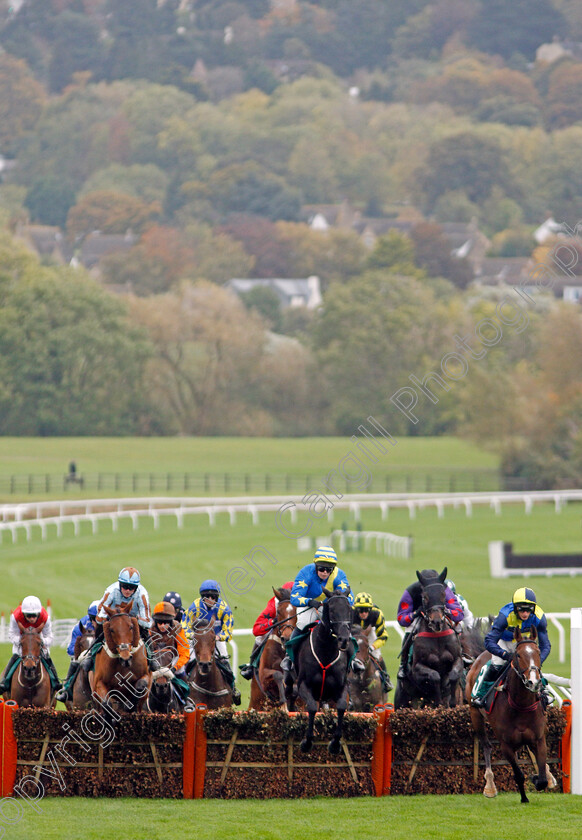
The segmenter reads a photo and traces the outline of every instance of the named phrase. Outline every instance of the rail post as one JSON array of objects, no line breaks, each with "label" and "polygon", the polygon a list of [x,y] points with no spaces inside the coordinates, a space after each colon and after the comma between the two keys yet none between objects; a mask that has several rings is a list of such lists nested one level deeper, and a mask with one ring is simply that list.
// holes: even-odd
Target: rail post
[{"label": "rail post", "polygon": [[14,784],[16,776],[17,764],[17,743],[14,735],[12,717],[13,712],[18,709],[18,704],[12,700],[4,701],[0,699],[0,797],[8,797],[13,795]]},{"label": "rail post", "polygon": [[390,724],[390,716],[394,711],[394,704],[388,703],[385,707],[384,730],[384,758],[383,787],[383,795],[390,795],[393,751],[393,742]]}]

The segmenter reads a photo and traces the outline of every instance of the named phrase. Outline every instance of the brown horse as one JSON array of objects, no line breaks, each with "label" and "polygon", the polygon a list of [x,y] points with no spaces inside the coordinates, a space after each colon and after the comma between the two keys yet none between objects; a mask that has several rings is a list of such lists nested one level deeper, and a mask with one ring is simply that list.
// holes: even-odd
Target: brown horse
[{"label": "brown horse", "polygon": [[255,667],[251,685],[249,709],[262,710],[269,710],[276,706],[282,706],[286,705],[284,675],[280,666],[285,654],[284,642],[288,641],[296,625],[296,608],[290,601],[290,590],[282,588],[276,590],[273,586],[273,591],[278,601],[275,623],[268,637],[264,643],[258,668]]},{"label": "brown horse", "polygon": [[152,673],[152,680],[146,703],[146,710],[153,713],[167,714],[171,712],[178,712],[182,709],[172,686],[173,674],[169,669],[177,653],[176,641],[174,635],[168,631],[164,632],[158,627],[151,633],[148,645],[153,659],[157,667]]},{"label": "brown horse", "polygon": [[42,638],[38,630],[31,626],[21,631],[21,659],[12,677],[9,698],[5,693],[4,698],[14,700],[21,707],[54,707],[56,703],[51,685],[49,674],[41,662]]},{"label": "brown horse", "polygon": [[361,712],[371,712],[376,705],[386,703],[388,694],[383,689],[382,681],[377,673],[378,665],[370,653],[370,635],[373,627],[363,628],[359,625],[352,625],[352,635],[356,640],[358,648],[355,657],[360,663],[362,667],[356,671],[349,669],[348,674],[348,683],[349,705],[350,710]]},{"label": "brown horse", "polygon": [[[73,687],[73,700],[65,702],[66,708],[70,711],[76,709],[85,710],[89,708],[92,703],[91,688],[88,675],[84,668],[80,666]],[[95,633],[92,628],[88,628],[83,625],[81,634],[76,638],[73,656],[74,659],[83,661],[90,650],[95,640]]]},{"label": "brown horse", "polygon": [[196,656],[196,663],[188,678],[190,686],[189,696],[194,703],[205,704],[208,709],[216,709],[232,705],[232,692],[223,674],[218,666],[215,655],[216,636],[213,623],[199,619],[192,633]]},{"label": "brown horse", "polygon": [[95,670],[90,677],[94,702],[110,715],[111,710],[120,711],[141,711],[144,705],[151,680],[144,643],[140,636],[137,619],[128,614],[133,602],[131,601],[114,609],[104,606],[109,619],[103,624],[104,644],[95,656]]},{"label": "brown horse", "polygon": [[[489,723],[500,745],[503,756],[511,765],[522,803],[528,802],[524,786],[524,775],[517,762],[517,751],[524,746],[534,753],[538,773],[532,777],[537,791],[556,786],[556,782],[548,767],[546,741],[547,721],[540,697],[542,687],[541,663],[536,628],[532,626],[529,639],[523,638],[519,628],[515,628],[514,637],[516,645],[503,689],[496,692],[493,704],[489,710],[471,707],[471,717],[472,723],[482,745],[486,767],[484,796],[493,797],[497,794],[491,763],[492,748],[485,722]],[[478,658],[470,670],[465,691],[466,699],[470,699],[472,689],[481,667],[491,656],[486,650]]]}]

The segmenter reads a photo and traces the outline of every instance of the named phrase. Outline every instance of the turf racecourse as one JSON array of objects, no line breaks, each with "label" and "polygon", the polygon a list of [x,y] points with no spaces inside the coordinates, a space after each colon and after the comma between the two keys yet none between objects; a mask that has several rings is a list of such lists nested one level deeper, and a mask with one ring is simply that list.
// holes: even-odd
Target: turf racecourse
[{"label": "turf racecourse", "polygon": [[[109,799],[46,799],[39,803],[43,813],[35,813],[27,806],[19,821],[6,826],[5,837],[14,840],[28,840],[32,837],[41,837],[46,840],[98,840],[112,836],[133,840],[164,840],[177,836],[193,836],[200,840],[214,840],[218,837],[241,840],[281,840],[288,837],[294,840],[346,840],[400,840],[404,837],[422,840],[497,840],[516,834],[555,840],[579,840],[582,815],[582,797],[562,794],[531,793],[529,805],[521,805],[518,794],[507,793],[489,801],[481,795],[428,796],[345,799],[208,801]],[[16,809],[12,807],[9,816],[17,818]]]}]

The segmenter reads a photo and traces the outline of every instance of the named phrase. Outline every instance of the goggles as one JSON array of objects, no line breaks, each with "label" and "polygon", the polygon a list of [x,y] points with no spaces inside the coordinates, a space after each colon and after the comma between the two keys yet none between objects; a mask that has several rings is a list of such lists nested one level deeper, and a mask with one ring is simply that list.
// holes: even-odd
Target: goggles
[{"label": "goggles", "polygon": [[515,606],[518,612],[526,611],[530,613],[532,613],[534,610],[533,606],[529,604],[520,604]]},{"label": "goggles", "polygon": [[334,566],[316,564],[316,571],[319,572],[324,572],[330,574],[334,571]]},{"label": "goggles", "polygon": [[137,585],[133,584],[120,583],[120,588],[127,591],[135,592],[137,589]]},{"label": "goggles", "polygon": [[24,618],[28,620],[33,620],[39,617],[39,613],[23,613]]},{"label": "goggles", "polygon": [[215,601],[217,601],[219,597],[219,596],[218,592],[214,591],[205,591],[200,593],[202,598],[205,599],[211,599]]}]

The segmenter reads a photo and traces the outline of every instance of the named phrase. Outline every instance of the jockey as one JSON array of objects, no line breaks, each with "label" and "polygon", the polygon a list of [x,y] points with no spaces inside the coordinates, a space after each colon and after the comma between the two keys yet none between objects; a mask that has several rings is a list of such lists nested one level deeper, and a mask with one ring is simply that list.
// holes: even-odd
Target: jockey
[{"label": "jockey", "polygon": [[[171,663],[168,667],[172,673],[172,680],[173,686],[185,709],[190,711],[194,706],[188,698],[188,688],[185,667],[190,657],[190,650],[184,629],[178,619],[176,610],[171,603],[162,601],[155,605],[152,616],[153,626],[150,630],[150,641],[160,639],[166,632],[170,637],[171,648],[174,655]],[[152,648],[151,657],[155,660],[156,651]]]},{"label": "jockey", "polygon": [[[420,611],[422,604],[422,586],[419,579],[405,589],[400,599],[397,616],[398,623],[403,627],[407,628],[400,653],[401,664],[398,673],[398,678],[403,679],[406,674],[413,640],[418,627]],[[445,583],[445,605],[448,616],[456,626],[464,619],[463,609],[456,595]],[[425,578],[438,578],[439,574],[434,570],[426,569],[420,574]]]},{"label": "jockey", "polygon": [[[511,661],[516,645],[514,638],[514,628],[519,628],[522,634],[527,638],[532,627],[536,627],[540,654],[541,664],[545,661],[551,650],[547,629],[547,619],[542,609],[538,606],[535,592],[527,587],[521,587],[514,592],[511,602],[502,607],[484,641],[485,647],[491,654],[491,660],[482,667],[474,684],[471,696],[471,705],[482,708],[487,693],[501,675],[507,663]],[[545,696],[544,700],[552,700],[551,696]]]},{"label": "jockey", "polygon": [[87,653],[79,659],[74,658],[76,640],[86,632],[96,634],[97,630],[97,622],[96,620],[99,601],[95,600],[90,605],[85,616],[77,623],[73,629],[68,647],[67,652],[71,659],[69,670],[64,682],[64,686],[57,694],[57,700],[63,702],[72,701],[74,683],[78,672],[83,660],[87,655]]},{"label": "jockey", "polygon": [[176,621],[182,622],[185,614],[183,608],[181,596],[175,591],[168,591],[164,596],[161,601],[172,605],[176,613]]},{"label": "jockey", "polygon": [[[238,666],[243,678],[250,680],[254,672],[253,662],[259,650],[269,634],[276,620],[278,601],[277,597],[273,596],[268,602],[265,608],[256,619],[253,628],[253,634],[255,637],[255,642],[251,653],[249,662]],[[281,589],[291,590],[293,586],[293,581],[288,581],[282,585]]]},{"label": "jockey", "polygon": [[353,624],[364,629],[370,628],[369,637],[370,654],[375,660],[384,691],[388,692],[393,689],[380,649],[387,642],[388,636],[383,613],[374,603],[371,595],[365,592],[360,592],[355,597],[353,613]]},{"label": "jockey", "polygon": [[463,610],[464,616],[461,626],[469,630],[475,625],[475,618],[469,607],[467,600],[461,595],[457,593],[455,584],[452,580],[447,578],[445,581],[445,585],[455,594]]},{"label": "jockey", "polygon": [[103,633],[103,624],[108,618],[105,607],[113,609],[118,606],[132,602],[128,615],[132,616],[137,618],[141,639],[144,641],[149,664],[149,648],[147,644],[149,637],[149,628],[151,623],[149,597],[147,591],[140,582],[140,573],[135,567],[124,567],[119,573],[117,581],[108,586],[98,604],[96,621],[97,625],[96,639],[88,657],[84,660],[83,667],[88,671],[92,669],[96,653],[102,647]]},{"label": "jockey", "polygon": [[[312,562],[301,569],[295,579],[291,592],[291,603],[298,608],[297,617],[297,624],[288,644],[295,638],[305,635],[304,630],[310,625],[318,621],[321,615],[321,607],[326,596],[322,589],[335,590],[348,594],[349,603],[353,605],[354,601],[346,575],[339,567],[336,553],[331,546],[322,546],[317,548]],[[293,648],[286,645],[287,654],[280,665],[285,672],[290,670],[292,663],[290,652]]]},{"label": "jockey", "polygon": [[31,627],[40,631],[42,643],[42,657],[51,676],[51,681],[57,689],[62,687],[50,655],[50,646],[53,640],[51,621],[47,611],[43,608],[38,597],[34,596],[26,596],[19,607],[12,613],[8,631],[8,637],[13,646],[11,658],[6,667],[3,679],[0,683],[0,693],[9,691],[11,679],[9,675],[11,670],[21,656],[21,634],[23,630]]},{"label": "jockey", "polygon": [[190,643],[192,653],[188,670],[192,669],[196,660],[196,652],[194,648],[194,633],[198,621],[206,621],[213,624],[216,636],[216,658],[217,664],[230,685],[234,705],[241,705],[241,695],[235,684],[235,678],[230,665],[226,644],[232,638],[233,620],[233,614],[227,602],[220,597],[220,584],[215,580],[209,579],[202,583],[199,590],[200,597],[194,600],[188,609],[182,623],[185,629],[187,637]]}]

